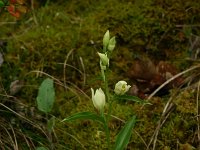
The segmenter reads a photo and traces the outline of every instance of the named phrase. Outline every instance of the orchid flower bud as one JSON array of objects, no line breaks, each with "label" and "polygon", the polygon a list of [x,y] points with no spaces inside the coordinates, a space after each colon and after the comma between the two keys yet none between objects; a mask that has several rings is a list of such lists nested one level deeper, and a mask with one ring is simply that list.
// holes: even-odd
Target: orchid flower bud
[{"label": "orchid flower bud", "polygon": [[109,43],[107,49],[112,52],[114,50],[116,43],[115,37],[112,37],[109,41]]},{"label": "orchid flower bud", "polygon": [[109,59],[106,54],[103,54],[98,52],[99,58],[100,56],[101,65],[104,66],[109,66]]},{"label": "orchid flower bud", "polygon": [[126,84],[128,83],[125,81],[118,81],[120,82],[116,83],[115,88],[114,90],[115,94],[119,95],[123,95],[128,91],[131,86]]},{"label": "orchid flower bud", "polygon": [[105,53],[110,40],[110,36],[109,31],[108,29],[104,35],[103,40],[103,49]]},{"label": "orchid flower bud", "polygon": [[105,104],[105,95],[101,88],[97,89],[95,93],[94,92],[93,88],[91,88],[92,95],[92,99],[94,107],[98,110],[101,111],[103,111]]}]

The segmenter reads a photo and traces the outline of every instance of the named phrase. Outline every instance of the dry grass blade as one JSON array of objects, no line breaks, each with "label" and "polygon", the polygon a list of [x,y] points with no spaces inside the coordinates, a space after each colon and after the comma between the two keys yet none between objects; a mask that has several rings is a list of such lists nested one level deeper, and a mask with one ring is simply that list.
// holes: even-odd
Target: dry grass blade
[{"label": "dry grass blade", "polygon": [[60,80],[59,80],[56,78],[55,78],[52,76],[42,71],[34,70],[32,71],[30,71],[30,72],[25,75],[27,75],[31,73],[36,73],[43,74],[51,78],[59,84],[62,85],[62,81],[61,83]]},{"label": "dry grass blade", "polygon": [[[7,130],[11,129],[7,127],[11,126],[9,125],[11,124],[6,121],[4,120],[6,119],[0,118],[2,119],[1,122],[0,126],[1,128],[1,132],[0,136],[1,140],[0,138],[1,147],[3,147],[2,149],[14,150],[12,149],[16,150],[17,146],[16,148],[15,141],[13,139],[13,137],[12,137],[10,132]],[[14,133],[13,131],[12,134]]]},{"label": "dry grass blade", "polygon": [[[88,99],[90,100],[91,99],[84,91],[79,88],[74,84],[70,82],[67,82],[67,83],[72,85],[77,91],[76,90],[75,92],[77,96],[78,93],[76,92],[78,91],[82,94]],[[74,91],[73,89],[69,88],[67,89],[71,89],[69,90]],[[82,98],[82,95],[81,96]]]},{"label": "dry grass blade", "polygon": [[[159,131],[169,116],[172,111],[174,110],[175,106],[176,105],[172,102],[174,98],[177,94],[177,92],[175,92],[170,98],[164,108],[160,119],[158,122],[158,124],[151,138],[149,144],[148,142],[147,150],[149,150],[152,143],[153,143],[153,145],[152,149],[155,150],[156,146],[157,139],[159,132]],[[182,76],[182,75],[194,70],[198,68],[200,68],[200,65],[195,65],[197,66],[194,66],[174,76],[168,80],[155,90],[148,98],[149,101],[160,89],[161,89],[169,83],[180,76]],[[199,125],[199,117],[198,117],[197,117],[198,124],[198,140],[200,140]],[[199,97],[198,93],[200,92],[197,92],[197,110],[200,108],[198,108],[198,101]],[[198,110],[196,115],[199,116],[199,114]],[[199,91],[199,87],[198,85],[198,89]]]},{"label": "dry grass blade", "polygon": [[196,104],[197,102],[196,106],[197,104],[197,109],[196,107],[197,111],[197,131],[198,135],[197,133],[198,139],[199,145],[200,143],[200,126],[199,122],[200,124],[200,120],[199,116],[200,118],[199,113],[199,99],[200,85],[200,81],[199,79],[197,90]]},{"label": "dry grass blade", "polygon": [[35,14],[34,7],[34,0],[31,0],[31,9],[33,16],[34,23],[38,26],[38,22]]},{"label": "dry grass blade", "polygon": [[[9,141],[7,144],[8,144],[8,143],[12,145],[14,150],[15,150],[15,144],[13,140],[11,135],[7,129],[5,128],[6,133],[7,131],[7,135],[8,135],[10,140]],[[6,143],[6,142],[5,141],[5,143]]]},{"label": "dry grass blade", "polygon": [[16,125],[12,123],[8,120],[4,118],[0,118],[1,122],[0,127],[1,134],[0,135],[0,149],[3,150],[18,150],[23,149],[22,143],[26,142],[26,147],[29,149],[35,149],[34,143],[33,142],[31,138],[22,132],[22,129],[17,126]]},{"label": "dry grass blade", "polygon": [[63,73],[64,85],[66,88],[66,65],[70,55],[71,55],[74,50],[75,49],[73,49],[69,51],[64,62],[64,67],[63,65],[64,69],[63,67]]},{"label": "dry grass blade", "polygon": [[82,57],[80,57],[80,60],[83,71],[83,83],[84,87],[86,83],[86,78],[85,65],[84,65]]},{"label": "dry grass blade", "polygon": [[[76,95],[78,96],[76,97],[80,97],[77,92],[78,90],[81,94],[85,95],[86,98],[90,99],[90,97],[83,91],[74,84],[73,83],[68,81],[63,81],[65,82],[64,85],[61,81],[54,77],[44,72],[35,70],[30,72],[27,74],[27,75],[31,73],[36,73],[40,72],[38,73],[43,74],[49,77],[55,81],[57,81],[55,83],[65,88],[66,89],[68,89]],[[67,83],[72,85],[74,87],[74,89],[71,88],[65,85],[67,84]],[[73,90],[75,89],[76,89],[77,90]]]},{"label": "dry grass blade", "polygon": [[19,150],[17,141],[15,132],[11,124],[10,123],[10,127],[13,135],[14,141],[13,139],[14,145],[14,150]]},{"label": "dry grass blade", "polygon": [[[72,68],[82,75],[83,75],[83,72],[79,69],[69,64],[65,64],[65,66]],[[63,65],[64,65],[64,63],[58,63],[56,64]]]},{"label": "dry grass blade", "polygon": [[173,106],[175,106],[172,102],[167,109],[167,110],[165,114],[162,119],[163,120],[159,123],[158,130],[156,132],[153,144],[153,150],[155,150],[156,146],[157,139],[159,132],[160,129],[166,121],[170,114],[174,109],[175,107]]},{"label": "dry grass blade", "polygon": [[63,134],[67,134],[68,135],[78,143],[79,143],[84,150],[87,150],[81,142],[82,141],[80,141],[73,135],[60,129],[61,128],[56,128],[56,130],[63,133]]},{"label": "dry grass blade", "polygon": [[[30,150],[31,148],[31,147],[28,140],[24,134],[23,137],[26,143],[29,148]],[[32,142],[32,141],[31,140],[31,142]],[[33,144],[32,143],[32,145],[33,145]],[[35,149],[35,148],[34,147],[34,149]]]},{"label": "dry grass blade", "polygon": [[185,70],[174,76],[165,82],[161,85],[151,94],[149,96],[147,99],[148,100],[150,100],[155,94],[169,83],[179,77],[185,74],[198,68],[200,68],[200,65],[195,65],[197,66],[194,66],[186,70]]},{"label": "dry grass blade", "polygon": [[173,100],[176,93],[175,92],[174,96],[170,97],[170,98],[164,108],[160,119],[158,122],[158,124],[150,140],[150,142],[149,142],[146,150],[150,150],[149,149],[153,141],[153,148],[151,149],[155,150],[157,139],[159,132],[159,131],[163,125],[166,121],[172,111],[174,110],[175,106],[175,104],[171,101]]},{"label": "dry grass blade", "polygon": [[5,25],[7,25],[12,24],[13,25],[17,23],[18,22],[13,21],[15,22],[0,22],[0,26]]},{"label": "dry grass blade", "polygon": [[18,116],[23,119],[25,119],[23,120],[35,127],[41,131],[42,131],[43,134],[47,137],[48,137],[43,129],[38,125],[33,122],[27,118],[16,112],[2,103],[0,103],[1,107],[2,106],[14,114]]}]

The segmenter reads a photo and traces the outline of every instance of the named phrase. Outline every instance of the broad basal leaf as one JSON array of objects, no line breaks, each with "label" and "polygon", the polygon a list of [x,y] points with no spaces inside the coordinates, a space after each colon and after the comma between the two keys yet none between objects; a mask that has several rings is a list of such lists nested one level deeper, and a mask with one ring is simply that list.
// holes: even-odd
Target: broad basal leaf
[{"label": "broad basal leaf", "polygon": [[37,106],[39,110],[44,112],[46,113],[50,112],[52,108],[54,103],[55,93],[54,89],[53,80],[48,78],[44,80],[39,88],[37,99]]}]

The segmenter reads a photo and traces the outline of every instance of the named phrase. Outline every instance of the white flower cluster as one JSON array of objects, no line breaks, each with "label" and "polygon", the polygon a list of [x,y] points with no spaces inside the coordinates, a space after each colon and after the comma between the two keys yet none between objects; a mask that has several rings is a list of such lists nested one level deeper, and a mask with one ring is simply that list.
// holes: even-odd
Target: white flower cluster
[{"label": "white flower cluster", "polygon": [[[99,53],[98,51],[98,54],[100,58],[100,64],[102,75],[105,82],[105,76],[104,72],[109,65],[109,58],[107,54],[111,53],[114,50],[116,43],[115,37],[110,38],[109,30],[108,29],[103,38],[103,52],[105,53]],[[102,89],[100,88],[95,91],[93,90],[95,89],[91,88],[92,95],[92,99],[94,107],[95,107],[98,111],[103,112],[105,105],[106,101],[106,97]],[[124,81],[119,81],[115,86],[114,92],[118,95],[122,95],[126,93],[129,89],[131,86],[126,84],[128,83]]]}]

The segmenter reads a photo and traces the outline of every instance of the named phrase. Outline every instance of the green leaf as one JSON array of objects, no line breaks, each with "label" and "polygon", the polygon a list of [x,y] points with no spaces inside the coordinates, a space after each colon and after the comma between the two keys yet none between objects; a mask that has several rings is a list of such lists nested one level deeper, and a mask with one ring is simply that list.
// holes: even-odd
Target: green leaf
[{"label": "green leaf", "polygon": [[48,120],[47,127],[48,131],[51,132],[52,132],[53,129],[55,125],[55,116],[53,116]]},{"label": "green leaf", "polygon": [[66,121],[70,122],[68,121],[73,121],[79,119],[88,119],[98,121],[104,123],[104,119],[100,116],[96,114],[89,112],[79,112],[81,113],[74,114],[62,120],[62,122]]},{"label": "green leaf", "polygon": [[53,82],[53,80],[48,78],[44,80],[41,85],[40,85],[38,94],[37,99],[37,106],[39,110],[44,112],[47,113],[51,111],[53,106],[55,96],[55,92]]},{"label": "green leaf", "polygon": [[0,8],[4,6],[5,5],[3,1],[0,1]]},{"label": "green leaf", "polygon": [[118,132],[117,138],[115,142],[114,150],[121,150],[125,149],[129,142],[131,135],[132,132],[131,131],[135,125],[136,121],[136,116],[134,116],[127,122],[126,123],[124,127],[123,127],[119,133]]},{"label": "green leaf", "polygon": [[150,105],[152,104],[147,101],[143,100],[136,96],[128,95],[116,95],[115,94],[114,99],[122,100],[126,100],[136,102],[143,104],[150,104]]},{"label": "green leaf", "polygon": [[36,150],[49,150],[45,147],[37,147]]}]

